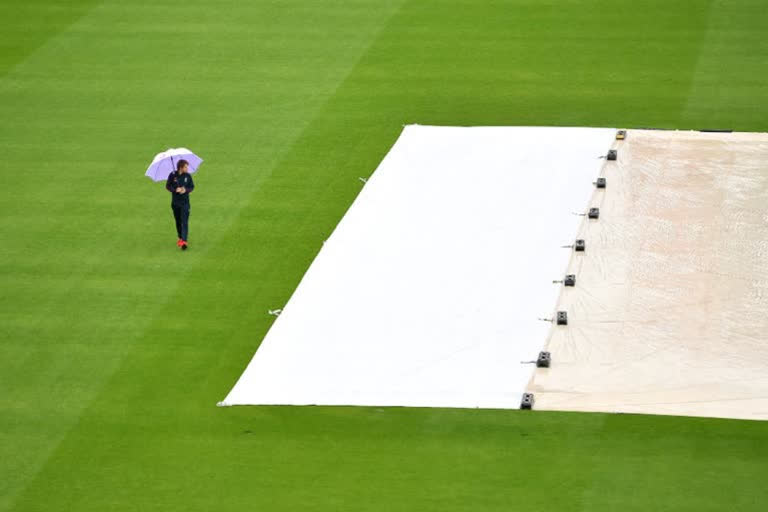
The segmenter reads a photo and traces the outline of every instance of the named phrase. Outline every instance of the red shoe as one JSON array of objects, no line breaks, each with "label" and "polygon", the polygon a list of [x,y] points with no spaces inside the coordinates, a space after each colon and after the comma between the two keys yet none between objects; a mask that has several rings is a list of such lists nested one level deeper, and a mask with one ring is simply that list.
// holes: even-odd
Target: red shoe
[{"label": "red shoe", "polygon": [[184,240],[182,240],[180,246],[182,250],[187,250],[188,246],[186,241]]},{"label": "red shoe", "polygon": [[183,240],[179,238],[177,242],[177,247],[181,247]]}]

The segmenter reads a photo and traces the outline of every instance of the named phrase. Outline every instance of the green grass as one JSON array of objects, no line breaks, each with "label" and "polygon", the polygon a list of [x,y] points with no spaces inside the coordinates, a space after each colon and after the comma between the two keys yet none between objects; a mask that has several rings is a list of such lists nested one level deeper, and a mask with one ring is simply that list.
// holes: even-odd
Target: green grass
[{"label": "green grass", "polygon": [[[768,423],[660,417],[392,408],[215,408],[245,367],[273,319],[266,312],[285,303],[325,239],[361,188],[356,177],[370,175],[406,123],[465,125],[567,125],[768,130],[768,14],[761,1],[555,1],[298,0],[265,2],[174,0],[60,2],[0,0],[0,511],[19,510],[289,510],[590,510],[762,510],[768,502]],[[193,148],[206,159],[192,201],[190,252],[177,252],[167,192],[141,175],[153,153],[178,144]]]}]

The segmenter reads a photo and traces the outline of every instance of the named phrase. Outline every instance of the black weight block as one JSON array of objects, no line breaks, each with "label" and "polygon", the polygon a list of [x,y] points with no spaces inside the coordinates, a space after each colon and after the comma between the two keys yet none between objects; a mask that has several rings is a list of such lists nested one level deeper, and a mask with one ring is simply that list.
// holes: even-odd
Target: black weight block
[{"label": "black weight block", "polygon": [[520,409],[529,410],[533,409],[534,401],[534,395],[531,393],[523,393],[521,402]]}]

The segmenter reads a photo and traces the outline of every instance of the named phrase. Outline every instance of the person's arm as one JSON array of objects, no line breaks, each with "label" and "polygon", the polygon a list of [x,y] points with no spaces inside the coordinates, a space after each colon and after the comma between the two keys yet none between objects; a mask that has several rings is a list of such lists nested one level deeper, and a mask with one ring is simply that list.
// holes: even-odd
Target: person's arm
[{"label": "person's arm", "polygon": [[187,175],[189,176],[189,184],[186,188],[185,186],[185,193],[189,194],[190,193],[193,191],[194,187],[194,183],[193,179],[191,175]]},{"label": "person's arm", "polygon": [[166,189],[173,194],[175,192],[175,188],[174,188],[172,183],[173,173],[169,173],[166,183]]}]

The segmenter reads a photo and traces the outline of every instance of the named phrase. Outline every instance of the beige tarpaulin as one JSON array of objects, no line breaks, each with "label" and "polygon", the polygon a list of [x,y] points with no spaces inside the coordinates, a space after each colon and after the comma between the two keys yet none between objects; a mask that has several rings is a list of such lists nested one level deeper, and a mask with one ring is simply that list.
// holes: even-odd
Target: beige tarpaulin
[{"label": "beige tarpaulin", "polygon": [[536,409],[621,412],[768,419],[768,134],[654,131],[632,130],[624,141],[617,141],[618,161],[605,163],[602,172],[608,187],[594,192],[590,206],[600,207],[600,219],[583,221],[579,238],[586,239],[586,252],[573,254],[567,273],[576,275],[576,287],[563,289],[556,309],[568,311],[568,326],[553,326],[546,348],[552,353],[552,367],[535,371],[528,389],[536,395]]}]

